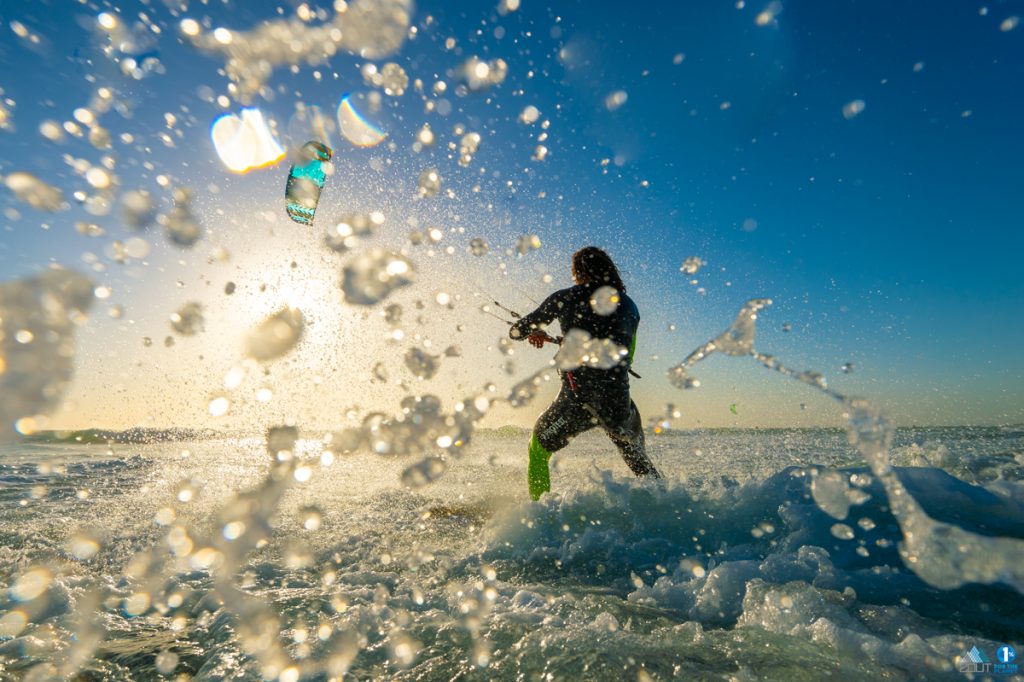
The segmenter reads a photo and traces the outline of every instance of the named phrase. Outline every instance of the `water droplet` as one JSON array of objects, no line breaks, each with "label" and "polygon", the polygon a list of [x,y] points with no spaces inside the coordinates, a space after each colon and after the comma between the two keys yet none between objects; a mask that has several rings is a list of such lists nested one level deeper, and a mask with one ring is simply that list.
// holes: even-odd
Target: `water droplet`
[{"label": "water droplet", "polygon": [[397,667],[402,668],[407,668],[412,665],[421,647],[420,643],[403,633],[399,632],[393,632],[389,638],[389,650],[391,662]]},{"label": "water droplet", "polygon": [[604,102],[606,108],[610,111],[615,111],[624,105],[628,99],[628,94],[623,90],[619,90],[611,93],[606,96]]},{"label": "water droplet", "polygon": [[228,170],[240,174],[274,165],[285,157],[285,150],[277,140],[271,127],[265,120],[261,111],[257,108],[249,107],[241,109],[240,116],[230,112],[219,116],[211,126],[210,135],[217,155]]},{"label": "water droplet", "polygon": [[380,94],[375,92],[369,94],[361,93],[347,94],[341,99],[337,111],[338,126],[343,136],[354,146],[363,148],[376,146],[385,140],[388,136],[382,117]]},{"label": "water droplet", "polygon": [[755,16],[755,24],[762,27],[772,25],[777,25],[777,18],[783,9],[782,3],[777,0],[773,0],[759,13]]},{"label": "water droplet", "polygon": [[50,571],[43,567],[37,567],[28,570],[18,576],[9,590],[10,596],[15,600],[21,602],[31,601],[39,597],[48,589],[53,577]]},{"label": "water droplet", "polygon": [[699,257],[695,256],[690,256],[685,259],[680,267],[680,271],[688,275],[694,275],[707,263]]},{"label": "water droplet", "polygon": [[530,125],[536,122],[540,116],[540,111],[536,106],[528,105],[522,111],[519,116],[519,121],[524,124]]},{"label": "water droplet", "polygon": [[326,243],[334,251],[342,253],[354,248],[360,238],[371,236],[376,230],[384,224],[385,220],[384,214],[379,212],[373,212],[368,214],[354,214],[343,217],[333,225],[328,227],[326,233]]},{"label": "water droplet", "polygon": [[429,379],[436,375],[440,367],[440,361],[439,356],[435,356],[427,353],[419,348],[414,347],[405,352],[404,360],[406,367],[416,376],[425,379]]},{"label": "water droplet", "polygon": [[169,675],[173,673],[177,666],[179,661],[179,656],[171,651],[163,650],[155,657],[155,666],[157,671],[164,675]]},{"label": "water droplet", "polygon": [[230,406],[230,402],[229,399],[223,396],[212,398],[208,405],[208,410],[211,415],[215,417],[220,417],[227,413]]},{"label": "water droplet", "polygon": [[197,302],[189,302],[184,305],[176,312],[169,316],[170,323],[174,331],[184,336],[191,336],[203,331],[205,322],[203,314],[203,306]]},{"label": "water droplet", "polygon": [[230,541],[236,540],[244,534],[246,527],[244,523],[240,521],[233,521],[226,524],[225,525],[222,530],[222,534],[224,538]]},{"label": "water droplet", "polygon": [[620,293],[614,288],[610,286],[602,286],[593,292],[589,301],[591,308],[599,315],[606,316],[615,312],[619,305],[621,298]]},{"label": "water droplet", "polygon": [[132,617],[142,615],[149,610],[151,603],[151,596],[146,592],[138,592],[131,595],[122,602],[122,610],[125,615]]},{"label": "water droplet", "polygon": [[482,256],[488,254],[489,246],[487,241],[482,238],[477,237],[470,240],[469,245],[469,252],[475,256]]},{"label": "water droplet", "polygon": [[517,238],[516,245],[516,250],[519,256],[524,256],[530,251],[538,249],[541,247],[541,241],[537,235],[524,235]]},{"label": "water droplet", "polygon": [[401,476],[401,484],[414,488],[421,487],[430,483],[440,477],[446,469],[446,465],[443,459],[431,456],[423,459],[405,469]]},{"label": "water droplet", "polygon": [[168,236],[174,244],[184,247],[191,247],[202,236],[202,229],[198,221],[192,212],[190,204],[191,200],[191,192],[186,188],[176,188],[172,196],[174,205],[171,211],[158,217],[158,221],[163,225]]},{"label": "water droplet", "polygon": [[300,522],[305,529],[311,531],[319,530],[322,524],[322,511],[318,508],[314,506],[309,506],[301,509],[299,513]]},{"label": "water droplet", "polygon": [[837,538],[843,540],[851,540],[856,536],[853,530],[849,525],[838,523],[832,526],[830,530],[832,535]]},{"label": "water droplet", "polygon": [[5,184],[19,200],[38,210],[54,212],[67,208],[61,190],[56,187],[45,182],[32,174],[24,172],[15,172],[7,175],[4,180]]},{"label": "water droplet", "polygon": [[459,159],[458,163],[462,166],[467,166],[472,162],[472,158],[478,150],[482,138],[479,133],[473,132],[469,132],[460,139],[459,146]]},{"label": "water droplet", "polygon": [[246,343],[246,351],[248,356],[261,362],[275,359],[287,353],[295,347],[302,337],[304,326],[304,318],[302,312],[296,308],[285,307],[267,318],[249,333]]},{"label": "water droplet", "polygon": [[848,102],[842,107],[842,114],[844,118],[848,120],[854,118],[864,111],[866,105],[864,100],[859,99]]},{"label": "water droplet", "polygon": [[587,332],[577,329],[571,329],[564,337],[555,358],[556,365],[559,369],[570,370],[580,366],[607,369],[620,365],[628,355],[628,350],[609,339],[595,339]]},{"label": "water droplet", "polygon": [[121,198],[122,208],[122,218],[128,227],[136,230],[140,230],[148,226],[153,220],[155,216],[153,203],[149,192],[144,190],[130,190],[123,193]]},{"label": "water droplet", "polygon": [[461,78],[472,91],[482,90],[501,83],[506,78],[508,68],[506,63],[502,58],[486,61],[474,56],[468,59],[459,67],[458,71]]},{"label": "water droplet", "polygon": [[98,553],[100,546],[97,540],[90,535],[82,532],[76,532],[69,538],[68,545],[68,550],[72,556],[80,560],[86,560],[90,559]]},{"label": "water droplet", "polygon": [[355,257],[351,262],[344,267],[342,277],[342,288],[346,303],[368,306],[379,303],[395,290],[411,283],[410,276],[414,270],[411,261],[397,253],[380,249],[373,249]]},{"label": "water droplet", "polygon": [[418,180],[419,194],[422,197],[431,197],[436,195],[441,189],[441,177],[436,168],[430,168],[423,171],[420,175]]},{"label": "water droplet", "polygon": [[380,72],[380,85],[383,87],[385,94],[392,96],[400,96],[404,93],[409,81],[408,75],[401,66],[393,62],[389,62],[383,66]]}]

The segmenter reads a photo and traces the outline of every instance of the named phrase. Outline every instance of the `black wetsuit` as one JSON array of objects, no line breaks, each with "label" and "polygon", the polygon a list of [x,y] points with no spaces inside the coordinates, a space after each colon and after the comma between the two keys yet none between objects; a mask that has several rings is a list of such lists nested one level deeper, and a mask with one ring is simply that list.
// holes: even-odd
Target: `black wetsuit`
[{"label": "black wetsuit", "polygon": [[[532,495],[549,488],[546,458],[552,453],[565,447],[573,437],[596,426],[602,427],[617,446],[630,469],[637,476],[661,477],[645,452],[643,428],[639,413],[629,394],[629,370],[635,344],[635,337],[640,317],[635,302],[622,292],[616,310],[608,315],[597,315],[590,302],[593,293],[600,285],[578,285],[553,293],[534,311],[518,320],[509,331],[512,339],[522,339],[557,319],[563,335],[574,329],[586,331],[594,338],[608,339],[629,350],[629,357],[617,366],[609,369],[582,367],[562,372],[561,389],[555,401],[541,416],[536,423],[530,450],[531,461],[529,479]],[[536,458],[544,458],[543,472]]]}]

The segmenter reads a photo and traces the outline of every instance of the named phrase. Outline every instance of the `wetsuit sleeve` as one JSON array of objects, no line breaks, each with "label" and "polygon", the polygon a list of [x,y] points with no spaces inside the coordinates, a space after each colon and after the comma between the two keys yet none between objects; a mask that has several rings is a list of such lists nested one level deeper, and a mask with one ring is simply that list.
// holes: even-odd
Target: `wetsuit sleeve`
[{"label": "wetsuit sleeve", "polygon": [[556,292],[543,301],[537,309],[519,319],[510,329],[509,336],[514,339],[519,340],[523,339],[533,332],[551,323],[557,316],[562,306],[562,292]]}]

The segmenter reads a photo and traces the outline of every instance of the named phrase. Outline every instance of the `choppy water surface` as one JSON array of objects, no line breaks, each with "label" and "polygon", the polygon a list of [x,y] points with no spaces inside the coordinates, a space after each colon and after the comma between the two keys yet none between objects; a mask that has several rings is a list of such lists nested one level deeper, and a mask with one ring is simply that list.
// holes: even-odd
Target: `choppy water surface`
[{"label": "choppy water surface", "polygon": [[[271,459],[263,438],[141,445],[18,445],[3,450],[0,564],[3,585],[0,654],[6,678],[42,679],[81,667],[89,678],[129,680],[188,674],[204,679],[394,676],[399,679],[577,678],[834,679],[957,679],[959,658],[974,645],[991,657],[1000,643],[1024,643],[1024,598],[1009,586],[969,584],[949,591],[931,587],[907,569],[897,549],[902,537],[881,487],[837,430],[671,432],[651,439],[651,452],[669,480],[654,484],[632,480],[608,443],[594,433],[583,436],[554,460],[554,494],[536,505],[525,500],[525,435],[486,432],[432,484],[412,489],[397,482],[413,460],[357,454],[324,464],[319,434],[300,434],[290,472],[308,467],[308,480],[277,491],[266,488]],[[893,451],[900,479],[929,515],[983,536],[1024,537],[1023,432],[1015,429],[898,430]],[[836,471],[858,492],[843,521],[823,512],[821,487]],[[239,514],[237,493],[258,489],[261,503],[281,492],[280,505]],[[256,523],[264,512],[271,523],[265,537],[235,558],[231,545],[261,535],[231,523]],[[238,559],[237,571],[225,579],[224,565]]]}]

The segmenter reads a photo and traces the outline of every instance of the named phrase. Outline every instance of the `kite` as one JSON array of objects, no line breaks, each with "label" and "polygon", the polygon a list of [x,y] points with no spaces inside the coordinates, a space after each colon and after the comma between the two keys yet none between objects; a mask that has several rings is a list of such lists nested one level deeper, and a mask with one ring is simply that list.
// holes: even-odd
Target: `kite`
[{"label": "kite", "polygon": [[312,225],[316,209],[327,174],[325,167],[332,157],[332,150],[321,142],[309,141],[302,147],[299,160],[290,168],[285,191],[287,213],[292,220],[303,225]]}]

